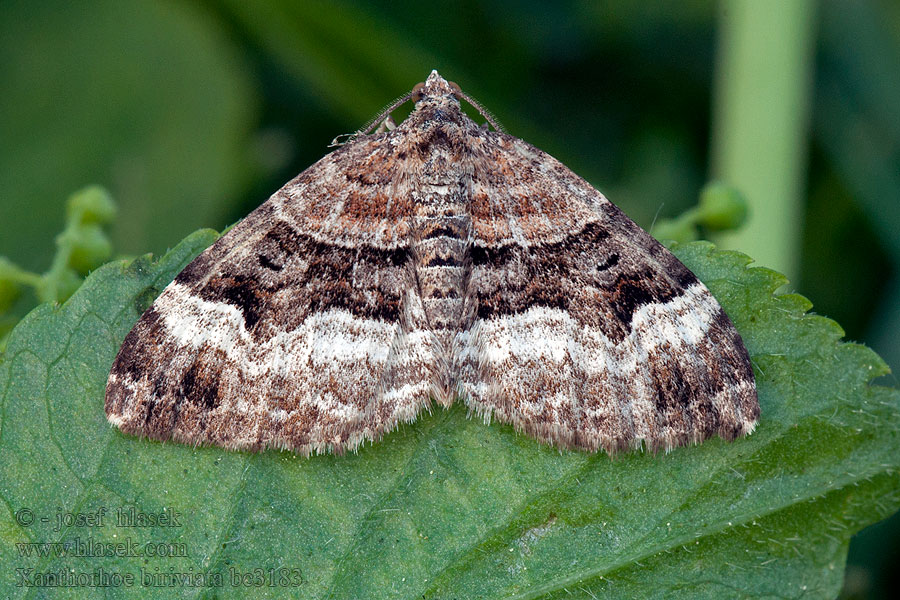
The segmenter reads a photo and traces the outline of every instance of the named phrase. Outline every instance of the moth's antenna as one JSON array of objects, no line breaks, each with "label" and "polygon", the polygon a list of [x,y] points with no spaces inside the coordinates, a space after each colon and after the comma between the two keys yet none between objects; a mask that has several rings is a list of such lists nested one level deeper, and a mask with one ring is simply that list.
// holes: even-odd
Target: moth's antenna
[{"label": "moth's antenna", "polygon": [[[419,84],[411,91],[397,98],[379,111],[376,116],[355,132],[348,134],[341,134],[333,139],[329,147],[340,146],[353,141],[360,137],[367,135],[377,126],[389,118],[392,112],[419,93],[423,84]],[[494,115],[470,96],[465,94],[454,82],[449,82],[453,89],[454,94],[474,107],[495,131],[503,132],[504,129]]]},{"label": "moth's antenna", "polygon": [[493,114],[486,109],[470,96],[461,91],[457,85],[455,92],[456,93],[478,111],[485,120],[498,132],[503,132],[504,128],[499,123]]},{"label": "moth's antenna", "polygon": [[392,102],[388,104],[378,112],[376,116],[355,132],[350,134],[342,134],[333,139],[329,147],[333,147],[343,145],[352,141],[362,136],[367,135],[378,125],[390,116],[393,111],[406,102],[412,97],[413,92],[411,91],[396,99]]},{"label": "moth's antenna", "polygon": [[372,129],[390,116],[390,114],[400,106],[409,100],[412,96],[413,92],[411,91],[398,98],[386,106],[379,112],[377,116],[372,119],[357,132],[361,135],[366,135],[371,132]]}]

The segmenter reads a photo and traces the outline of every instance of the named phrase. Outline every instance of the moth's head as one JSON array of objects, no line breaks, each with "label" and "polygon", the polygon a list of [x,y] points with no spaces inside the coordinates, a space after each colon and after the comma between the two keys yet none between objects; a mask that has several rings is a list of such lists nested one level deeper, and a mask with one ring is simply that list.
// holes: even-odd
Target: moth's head
[{"label": "moth's head", "polygon": [[[460,87],[454,82],[443,79],[434,69],[425,82],[417,84],[409,94],[403,99],[411,99],[415,104],[414,113],[418,114],[418,119],[427,119],[436,117],[438,121],[449,118],[473,123],[461,109],[460,101],[464,100],[478,111],[492,127],[496,131],[503,131],[493,115],[472,98],[461,91]],[[481,126],[486,127],[487,123]]]},{"label": "moth's head", "polygon": [[421,107],[430,106],[444,106],[452,104],[458,107],[460,98],[466,98],[456,83],[445,80],[440,76],[436,70],[433,70],[425,82],[419,83],[414,87],[410,95],[410,99],[415,103],[417,109]]}]

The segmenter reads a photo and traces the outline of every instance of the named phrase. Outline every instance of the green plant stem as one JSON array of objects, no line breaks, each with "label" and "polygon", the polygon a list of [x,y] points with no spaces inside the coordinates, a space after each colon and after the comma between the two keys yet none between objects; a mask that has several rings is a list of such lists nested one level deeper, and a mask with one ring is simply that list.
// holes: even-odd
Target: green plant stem
[{"label": "green plant stem", "polygon": [[806,158],[806,136],[811,77],[814,3],[810,0],[723,0],[721,4],[719,58],[715,95],[712,164],[713,176],[737,188],[747,197],[750,210],[748,225],[739,232],[724,234],[715,240],[722,246],[740,249],[755,257],[759,263],[786,273],[792,280],[797,276],[802,216],[802,197]]},{"label": "green plant stem", "polygon": [[3,276],[5,279],[14,283],[25,285],[36,288],[41,284],[42,276],[38,274],[25,270],[21,268],[9,261],[4,261],[4,269]]}]

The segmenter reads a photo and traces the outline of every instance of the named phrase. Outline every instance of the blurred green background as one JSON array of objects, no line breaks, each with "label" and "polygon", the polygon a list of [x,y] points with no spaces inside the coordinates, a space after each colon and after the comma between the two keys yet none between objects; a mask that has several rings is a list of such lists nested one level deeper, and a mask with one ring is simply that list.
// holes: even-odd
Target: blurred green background
[{"label": "blurred green background", "polygon": [[[631,0],[548,2],[499,0],[439,2],[341,0],[337,2],[95,0],[91,2],[0,0],[0,253],[27,270],[45,271],[54,257],[54,238],[64,227],[66,196],[87,185],[98,183],[109,190],[121,209],[110,232],[117,254],[160,253],[200,226],[220,229],[242,217],[298,172],[323,155],[336,134],[352,132],[435,68],[492,111],[509,132],[547,150],[600,189],[646,229],[658,218],[674,217],[694,205],[704,183],[716,178],[739,189],[750,202],[750,221],[742,231],[713,239],[790,275],[792,289],[810,297],[817,312],[840,321],[850,339],[869,343],[897,370],[900,364],[900,3],[895,0],[708,0],[635,3]],[[900,520],[896,517],[861,533],[852,543],[844,597],[880,598],[899,586]],[[18,318],[35,302],[25,294],[8,320]]]}]

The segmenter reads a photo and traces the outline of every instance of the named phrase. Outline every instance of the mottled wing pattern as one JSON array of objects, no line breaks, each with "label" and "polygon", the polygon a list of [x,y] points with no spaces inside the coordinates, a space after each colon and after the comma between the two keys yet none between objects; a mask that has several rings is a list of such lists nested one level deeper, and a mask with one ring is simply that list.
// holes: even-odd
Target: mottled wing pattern
[{"label": "mottled wing pattern", "polygon": [[113,365],[107,389],[106,410],[109,420],[126,432],[155,438],[246,449],[282,447],[305,453],[354,448],[365,439],[376,439],[402,421],[410,421],[429,400],[428,382],[434,369],[434,356],[416,315],[421,313],[420,300],[410,290],[408,218],[411,209],[402,202],[409,195],[401,178],[396,178],[406,168],[396,154],[393,133],[386,133],[346,146],[319,161],[288,184],[199,256],[167,287],[127,337]]},{"label": "mottled wing pattern", "polygon": [[459,88],[434,73],[410,94],[417,107],[395,130],[368,137],[361,134],[302,173],[197,258],[165,290],[128,335],[114,363],[107,386],[107,417],[125,432],[162,439],[248,449],[280,447],[303,453],[350,450],[410,420],[433,401],[448,407],[459,395],[484,420],[494,417],[547,442],[594,451],[644,446],[653,450],[700,441],[715,433],[728,440],[753,430],[759,411],[750,359],[731,322],[707,290],[688,269],[593,188],[553,158],[518,139],[477,126],[459,107]]},{"label": "mottled wing pattern", "polygon": [[474,162],[471,211],[474,235],[470,292],[478,314],[472,329],[460,335],[463,359],[460,387],[470,407],[487,420],[492,416],[544,441],[594,451],[601,448],[611,452],[643,444],[652,450],[697,442],[715,434],[729,440],[753,430],[759,411],[750,359],[733,325],[705,286],[676,258],[580,177],[545,153],[512,136],[486,132]]}]

